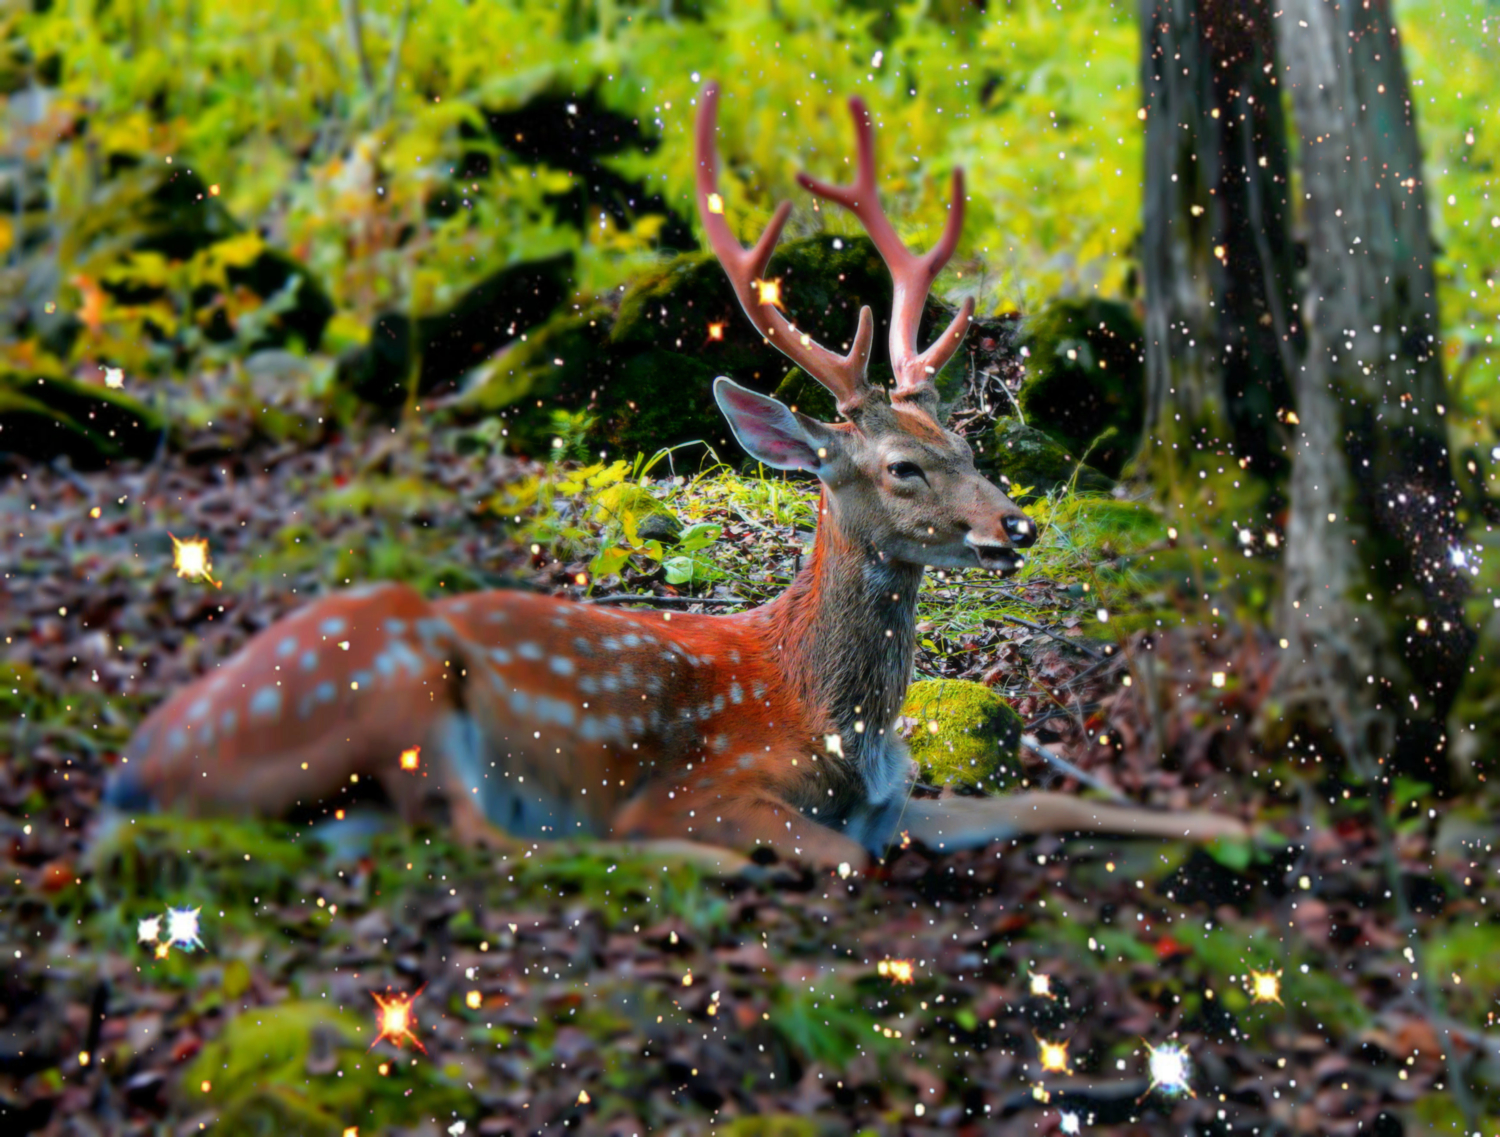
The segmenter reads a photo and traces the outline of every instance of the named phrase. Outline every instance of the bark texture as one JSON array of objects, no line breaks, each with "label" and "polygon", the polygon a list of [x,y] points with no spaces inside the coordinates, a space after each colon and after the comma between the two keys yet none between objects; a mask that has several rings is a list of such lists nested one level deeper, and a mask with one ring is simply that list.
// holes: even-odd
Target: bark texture
[{"label": "bark texture", "polygon": [[1309,271],[1301,304],[1307,335],[1305,356],[1293,378],[1300,425],[1295,444],[1280,626],[1290,645],[1277,680],[1282,703],[1327,715],[1345,748],[1442,781],[1446,774],[1441,723],[1455,692],[1473,639],[1461,616],[1465,580],[1452,555],[1463,535],[1455,513],[1460,499],[1448,457],[1432,251],[1414,113],[1388,0],[1287,0],[1275,23],[1299,139]]},{"label": "bark texture", "polygon": [[1276,413],[1290,404],[1289,375],[1298,353],[1293,283],[1286,131],[1277,76],[1272,12],[1266,0],[1142,0],[1142,84],[1146,114],[1146,188],[1143,263],[1146,303],[1147,412],[1140,461],[1164,477],[1180,464],[1182,446],[1230,451],[1268,479],[1284,474],[1286,464],[1275,426]]}]

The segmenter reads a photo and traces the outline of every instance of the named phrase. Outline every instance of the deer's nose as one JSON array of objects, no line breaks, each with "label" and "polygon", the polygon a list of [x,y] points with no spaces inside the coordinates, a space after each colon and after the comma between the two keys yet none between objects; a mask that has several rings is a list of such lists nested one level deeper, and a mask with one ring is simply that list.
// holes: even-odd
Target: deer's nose
[{"label": "deer's nose", "polygon": [[1017,548],[1026,548],[1034,545],[1037,539],[1037,532],[1035,523],[1025,516],[1007,516],[1003,522],[1003,527],[1010,544]]}]

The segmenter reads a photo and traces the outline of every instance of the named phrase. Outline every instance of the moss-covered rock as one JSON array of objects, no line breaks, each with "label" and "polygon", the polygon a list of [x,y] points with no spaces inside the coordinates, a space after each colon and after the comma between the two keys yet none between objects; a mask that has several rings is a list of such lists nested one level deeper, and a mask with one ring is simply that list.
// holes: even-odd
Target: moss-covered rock
[{"label": "moss-covered rock", "polygon": [[366,1132],[390,1132],[393,1127],[415,1125],[434,1117],[472,1114],[475,1103],[460,1081],[422,1061],[413,1066],[402,1061],[400,1077],[384,1077],[377,1070],[384,1057],[366,1052],[371,1019],[361,1020],[314,1000],[247,1009],[231,1020],[220,1037],[206,1045],[185,1074],[183,1093],[199,1103],[204,1100],[203,1084],[208,1086],[207,1101],[218,1110],[215,1131],[234,1137],[278,1133],[336,1137],[353,1125]]},{"label": "moss-covered rock", "polygon": [[[565,253],[541,260],[509,265],[471,286],[448,309],[414,320],[402,312],[383,312],[374,319],[366,343],[346,353],[339,361],[340,382],[364,400],[379,406],[396,407],[407,401],[409,384],[415,379],[417,394],[427,394],[455,383],[519,333],[528,335],[521,347],[532,343],[528,330],[542,324],[557,309],[573,286],[573,254]],[[491,403],[504,387],[487,394]]]},{"label": "moss-covered rock", "polygon": [[98,469],[116,457],[147,458],[154,452],[162,433],[161,417],[123,391],[65,378],[46,378],[0,375],[0,453],[17,454],[43,461],[66,455],[76,468]]},{"label": "moss-covered rock", "polygon": [[[462,403],[471,411],[505,414],[510,445],[523,453],[543,453],[551,443],[551,412],[586,410],[594,416],[590,444],[627,457],[694,440],[708,441],[726,458],[739,453],[710,394],[713,378],[723,374],[752,389],[775,394],[816,418],[835,419],[833,401],[821,387],[793,367],[754,330],[738,305],[720,264],[706,253],[682,254],[630,287],[614,310],[604,306],[556,316],[486,365],[473,379]],[[820,342],[842,350],[853,336],[860,305],[869,304],[876,316],[876,345],[887,343],[892,284],[883,263],[868,239],[824,235],[786,243],[772,260],[768,275],[780,279],[788,319]],[[924,343],[953,311],[933,301],[923,320]],[[871,363],[872,380],[889,382],[889,360],[878,349]]]},{"label": "moss-covered rock", "polygon": [[1087,452],[1091,465],[1111,476],[1117,476],[1138,447],[1144,416],[1145,382],[1141,329],[1130,309],[1123,304],[1096,299],[1055,301],[1024,322],[1018,342],[1028,353],[1027,376],[1017,397],[1028,424],[1045,431],[1077,455]]},{"label": "moss-covered rock", "polygon": [[988,687],[975,682],[956,680],[921,680],[909,687],[901,714],[912,722],[906,738],[913,758],[918,762],[924,782],[940,786],[963,785],[991,792],[1003,791],[1016,780],[1018,751],[1024,724],[1017,713]]},{"label": "moss-covered rock", "polygon": [[1031,500],[1073,480],[1076,472],[1075,489],[1097,492],[1109,492],[1117,483],[1089,464],[1080,464],[1078,457],[1047,433],[1014,417],[1004,417],[997,420],[992,432],[976,446],[976,464],[978,469],[1007,492],[1026,490],[1017,500]]}]

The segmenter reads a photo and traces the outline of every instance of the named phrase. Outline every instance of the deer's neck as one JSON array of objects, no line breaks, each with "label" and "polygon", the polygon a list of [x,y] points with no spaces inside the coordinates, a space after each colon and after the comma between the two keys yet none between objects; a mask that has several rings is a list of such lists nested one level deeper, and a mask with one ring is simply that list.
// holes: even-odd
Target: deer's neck
[{"label": "deer's neck", "polygon": [[802,705],[818,708],[841,737],[844,756],[869,779],[878,756],[888,753],[894,727],[909,682],[914,653],[917,596],[924,569],[892,561],[846,533],[825,492],[812,557],[785,594],[765,609],[773,637],[770,649],[779,652],[787,677]]}]

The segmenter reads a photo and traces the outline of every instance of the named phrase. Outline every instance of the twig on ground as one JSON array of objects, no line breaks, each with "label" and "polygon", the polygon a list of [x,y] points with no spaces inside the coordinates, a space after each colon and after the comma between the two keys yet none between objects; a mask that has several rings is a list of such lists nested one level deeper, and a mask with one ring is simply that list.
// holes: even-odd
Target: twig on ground
[{"label": "twig on ground", "polygon": [[1121,793],[1044,746],[1031,735],[1023,735],[1021,741],[1024,747],[1043,759],[1059,772],[1103,794],[1114,803],[1127,805],[1134,804]]},{"label": "twig on ground", "polygon": [[1060,643],[1074,648],[1096,662],[1103,662],[1109,657],[1078,640],[1061,635],[1044,626],[1017,616],[1006,613],[997,613],[996,618],[1025,627],[1033,631],[1047,635]]}]

